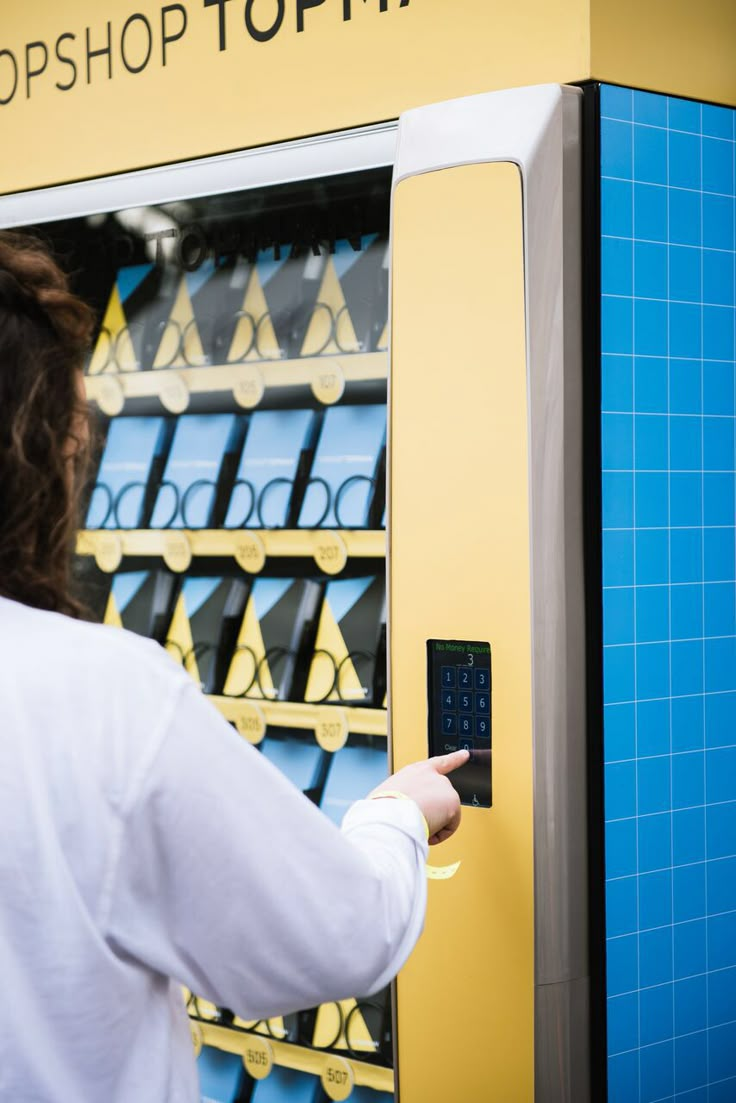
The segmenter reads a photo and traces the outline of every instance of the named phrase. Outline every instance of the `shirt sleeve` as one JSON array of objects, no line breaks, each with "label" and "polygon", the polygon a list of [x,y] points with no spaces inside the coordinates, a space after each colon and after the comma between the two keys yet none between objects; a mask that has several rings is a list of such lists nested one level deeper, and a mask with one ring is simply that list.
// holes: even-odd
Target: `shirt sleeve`
[{"label": "shirt sleeve", "polygon": [[180,690],[158,750],[128,801],[112,851],[107,886],[100,904],[101,929],[113,951],[186,984],[193,992],[248,1019],[272,1016],[331,1000],[376,992],[398,972],[422,931],[426,902],[425,860],[427,848],[421,812],[413,802],[394,800],[359,801],[347,814],[340,831],[260,753],[242,740],[193,685]]}]

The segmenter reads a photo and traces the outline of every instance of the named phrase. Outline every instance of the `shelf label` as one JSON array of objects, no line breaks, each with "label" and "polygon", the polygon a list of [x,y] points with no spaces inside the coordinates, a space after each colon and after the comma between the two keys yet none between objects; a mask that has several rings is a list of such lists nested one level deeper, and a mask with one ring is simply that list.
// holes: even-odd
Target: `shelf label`
[{"label": "shelf label", "polygon": [[106,573],[115,573],[123,559],[122,541],[117,534],[101,530],[96,540],[95,553],[95,560],[100,570]]},{"label": "shelf label", "polygon": [[237,404],[243,409],[251,409],[259,405],[263,397],[265,389],[264,379],[258,368],[249,365],[237,368],[237,377],[233,386],[233,396]]},{"label": "shelf label", "polygon": [[163,559],[169,569],[176,573],[181,573],[187,570],[192,560],[192,553],[191,546],[187,537],[184,533],[171,531],[164,534],[163,543]]},{"label": "shelf label", "polygon": [[327,706],[317,711],[314,728],[316,740],[322,749],[333,753],[340,750],[346,743],[349,732],[349,727],[347,714],[344,709]]},{"label": "shelf label", "polygon": [[174,414],[181,414],[186,410],[189,404],[190,397],[187,385],[183,378],[175,372],[167,372],[162,382],[159,394],[160,400],[166,410]]},{"label": "shelf label", "polygon": [[120,380],[113,376],[100,376],[95,384],[97,405],[104,414],[110,417],[115,417],[122,412],[125,401],[124,391]]},{"label": "shelf label", "polygon": [[325,1062],[321,1076],[321,1082],[324,1090],[330,1099],[339,1103],[349,1098],[352,1093],[354,1085],[354,1075],[351,1065],[341,1057],[334,1055],[330,1055]]},{"label": "shelf label", "polygon": [[338,362],[331,362],[325,358],[325,365],[316,365],[311,384],[312,392],[317,400],[324,405],[332,405],[338,402],[344,394],[346,382],[343,370]]},{"label": "shelf label", "polygon": [[199,1056],[203,1047],[203,1032],[200,1024],[192,1021],[190,1021],[190,1031],[195,1058]]},{"label": "shelf label", "polygon": [[264,1079],[271,1073],[273,1066],[273,1050],[268,1040],[256,1035],[249,1035],[246,1041],[242,1059],[247,1072],[255,1081]]},{"label": "shelf label", "polygon": [[266,731],[266,720],[262,709],[256,704],[244,700],[238,702],[237,710],[232,713],[232,720],[238,732],[250,743],[256,745],[263,741]]},{"label": "shelf label", "polygon": [[325,573],[329,575],[339,574],[345,567],[348,557],[348,552],[344,541],[339,534],[325,530],[315,533],[314,557],[318,567]]},{"label": "shelf label", "polygon": [[251,574],[260,573],[265,565],[266,553],[264,544],[260,537],[254,533],[244,531],[238,534],[234,551],[235,559],[243,570]]}]

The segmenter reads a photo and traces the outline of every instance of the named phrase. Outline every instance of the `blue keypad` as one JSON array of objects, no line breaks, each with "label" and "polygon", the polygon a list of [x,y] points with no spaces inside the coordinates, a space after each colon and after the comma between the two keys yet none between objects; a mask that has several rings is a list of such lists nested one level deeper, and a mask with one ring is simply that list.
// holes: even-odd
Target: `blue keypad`
[{"label": "blue keypad", "polygon": [[463,748],[469,752],[469,760],[453,774],[451,781],[463,804],[481,808],[492,808],[492,692],[491,649],[489,643],[452,640],[428,640],[429,736],[430,754],[439,755]]},{"label": "blue keypad", "polygon": [[487,669],[474,669],[474,684],[476,690],[490,690],[490,671]]},{"label": "blue keypad", "polygon": [[[441,687],[439,695],[441,716],[442,734],[446,739],[458,740],[460,748],[473,746],[475,740],[488,741],[485,746],[489,747],[492,733],[491,714],[490,670],[467,666],[441,666]],[[445,749],[451,744],[444,744]]]},{"label": "blue keypad", "polygon": [[457,667],[458,685],[460,689],[471,689],[473,686],[473,668],[469,667]]},{"label": "blue keypad", "polygon": [[450,688],[451,689],[455,688],[457,684],[456,675],[456,667],[450,666],[442,666],[441,673],[442,689]]}]

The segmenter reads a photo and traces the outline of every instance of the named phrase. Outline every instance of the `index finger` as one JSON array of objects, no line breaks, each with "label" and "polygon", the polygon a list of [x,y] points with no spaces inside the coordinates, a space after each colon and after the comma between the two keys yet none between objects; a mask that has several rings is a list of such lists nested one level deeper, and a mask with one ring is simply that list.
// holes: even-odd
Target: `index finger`
[{"label": "index finger", "polygon": [[447,775],[465,764],[469,760],[470,754],[466,748],[443,755],[433,757],[428,760],[430,765],[441,775]]}]

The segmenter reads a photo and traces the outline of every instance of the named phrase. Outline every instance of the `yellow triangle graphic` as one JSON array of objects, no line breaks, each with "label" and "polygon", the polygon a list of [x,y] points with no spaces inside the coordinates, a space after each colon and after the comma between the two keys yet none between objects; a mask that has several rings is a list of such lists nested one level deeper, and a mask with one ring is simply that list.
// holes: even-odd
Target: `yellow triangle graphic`
[{"label": "yellow triangle graphic", "polygon": [[[265,646],[262,635],[260,623],[256,613],[253,597],[249,598],[237,642],[239,648],[250,648],[253,654],[246,650],[235,650],[224,687],[225,695],[238,696],[247,691],[248,697],[273,699],[275,696],[273,684],[267,662],[261,662],[265,654]],[[258,681],[253,681],[249,689],[247,688],[254,675],[254,655],[256,664],[260,662],[260,681],[264,691],[262,693]]]},{"label": "yellow triangle graphic", "polygon": [[335,1003],[329,1003],[321,1005],[317,1012],[312,1045],[317,1048],[346,1049],[346,1044],[343,1026],[344,1020],[340,1013],[340,1008],[345,1004],[352,1001],[341,1001],[339,1005]]},{"label": "yellow triangle graphic", "polygon": [[[335,660],[335,670],[343,663],[340,678],[340,685],[343,697],[347,702],[364,700],[364,694],[352,661],[347,658],[348,653],[346,644],[328,602],[325,598],[322,609],[315,645],[315,651],[325,651]],[[324,654],[316,654],[313,659],[305,694],[306,700],[312,702],[324,700],[335,701],[340,699],[336,684],[330,689],[334,673],[332,664]]]},{"label": "yellow triangle graphic", "polygon": [[183,276],[167,323],[163,330],[160,344],[153,363],[153,368],[183,367],[203,365],[205,359],[199,333],[197,327],[185,277]]},{"label": "yellow triangle graphic", "polygon": [[301,356],[325,355],[342,352],[359,352],[360,348],[342,289],[334,265],[332,257],[328,257],[320,290],[301,350]]},{"label": "yellow triangle graphic", "polygon": [[138,370],[140,366],[136,357],[127,327],[127,321],[116,282],[113,287],[102,323],[102,327],[88,369],[88,374],[93,375],[106,371],[129,371]]},{"label": "yellow triangle graphic", "polygon": [[116,604],[114,596],[110,592],[104,616],[103,623],[114,627],[123,628],[122,620]]},{"label": "yellow triangle graphic", "polygon": [[387,351],[388,347],[388,321],[387,321],[377,345],[377,351]]},{"label": "yellow triangle graphic", "polygon": [[272,320],[257,268],[253,266],[242,305],[243,316],[238,320],[228,356],[229,362],[244,362],[249,360],[278,359],[282,356],[273,325]]},{"label": "yellow triangle graphic", "polygon": [[186,669],[198,686],[202,684],[195,656],[193,652],[193,640],[190,623],[186,611],[184,597],[180,595],[177,602],[171,624],[165,644],[166,649],[177,662],[184,663]]}]

